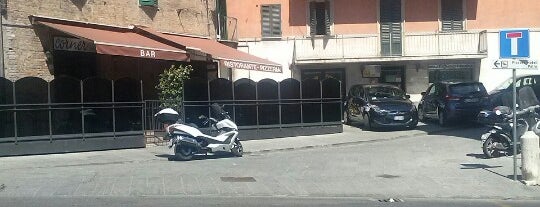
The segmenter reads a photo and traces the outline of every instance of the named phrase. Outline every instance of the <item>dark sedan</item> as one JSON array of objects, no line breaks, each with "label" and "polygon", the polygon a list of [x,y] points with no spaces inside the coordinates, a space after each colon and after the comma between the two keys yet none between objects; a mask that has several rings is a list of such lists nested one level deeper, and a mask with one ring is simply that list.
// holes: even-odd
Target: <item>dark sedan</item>
[{"label": "dark sedan", "polygon": [[347,125],[352,122],[360,122],[364,124],[365,128],[370,129],[388,127],[402,127],[415,128],[418,123],[417,110],[413,103],[409,100],[410,96],[405,94],[400,88],[390,85],[377,84],[373,85],[356,85],[352,86],[345,102],[344,121]]}]

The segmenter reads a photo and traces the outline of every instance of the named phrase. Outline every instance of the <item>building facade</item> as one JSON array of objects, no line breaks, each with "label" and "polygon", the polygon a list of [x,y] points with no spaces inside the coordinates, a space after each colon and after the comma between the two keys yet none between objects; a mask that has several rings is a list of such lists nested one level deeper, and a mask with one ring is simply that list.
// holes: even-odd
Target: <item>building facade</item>
[{"label": "building facade", "polygon": [[142,25],[151,27],[161,31],[190,34],[211,37],[215,37],[215,29],[212,13],[215,8],[215,1],[211,0],[201,1],[175,0],[161,0],[154,5],[145,6],[144,3],[153,1],[131,0],[69,0],[45,1],[31,0],[27,1],[17,0],[2,0],[2,5],[3,65],[2,76],[14,81],[23,77],[32,76],[42,77],[47,80],[52,79],[55,74],[53,69],[47,66],[46,60],[47,58],[40,38],[35,31],[35,26],[30,22],[29,15],[43,16],[61,19],[107,25],[126,27],[130,25]]},{"label": "building facade", "polygon": [[[510,70],[493,69],[493,62],[499,58],[499,30],[510,28],[526,28],[530,30],[531,59],[540,59],[540,48],[534,46],[539,44],[540,36],[540,15],[538,11],[540,4],[533,0],[524,0],[517,2],[509,0],[305,0],[260,0],[254,1],[224,0],[226,4],[227,16],[237,18],[238,49],[283,64],[283,73],[270,75],[261,72],[235,70],[232,76],[236,79],[248,77],[257,80],[265,78],[282,79],[292,77],[299,80],[310,79],[338,78],[348,89],[351,85],[363,83],[384,83],[397,85],[413,96],[412,100],[419,100],[421,92],[425,90],[430,83],[440,80],[465,80],[482,81],[489,91],[512,75]],[[519,73],[539,73],[536,71],[519,71]]]}]

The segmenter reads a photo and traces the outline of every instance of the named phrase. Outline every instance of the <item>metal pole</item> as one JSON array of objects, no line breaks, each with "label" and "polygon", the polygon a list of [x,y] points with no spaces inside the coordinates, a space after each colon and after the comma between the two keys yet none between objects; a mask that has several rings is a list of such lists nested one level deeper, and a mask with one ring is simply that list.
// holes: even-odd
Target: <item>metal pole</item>
[{"label": "metal pole", "polygon": [[517,181],[517,155],[516,157],[517,151],[517,130],[516,132],[517,127],[516,106],[516,69],[512,69],[513,73],[513,90],[513,107],[512,105],[513,111],[513,125],[512,123],[513,129],[513,167],[514,165],[513,172],[514,170],[513,179],[515,181]]},{"label": "metal pole", "polygon": [[85,141],[85,122],[84,105],[84,89],[83,80],[81,80],[80,83],[80,91],[81,109],[81,129],[83,141]]},{"label": "metal pole", "polygon": [[48,111],[49,131],[49,135],[50,141],[52,144],[52,117],[51,100],[51,91],[50,82],[47,83],[48,89]]},{"label": "metal pole", "polygon": [[116,117],[115,110],[116,106],[115,101],[115,93],[114,80],[111,80],[111,84],[112,88],[111,87],[112,99],[112,112],[113,118],[112,116],[113,130],[113,138],[116,139]]},{"label": "metal pole", "polygon": [[12,89],[13,105],[14,105],[13,110],[14,126],[14,130],[15,144],[18,144],[18,134],[17,117],[17,103],[16,96],[15,83],[14,81],[12,85]]}]

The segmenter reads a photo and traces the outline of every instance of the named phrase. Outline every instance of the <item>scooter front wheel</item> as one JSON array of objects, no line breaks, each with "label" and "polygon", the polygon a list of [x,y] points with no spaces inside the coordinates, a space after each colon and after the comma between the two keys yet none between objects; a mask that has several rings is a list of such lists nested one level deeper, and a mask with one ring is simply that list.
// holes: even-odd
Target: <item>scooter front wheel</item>
[{"label": "scooter front wheel", "polygon": [[185,146],[179,145],[181,146],[176,146],[175,151],[175,156],[178,160],[187,161],[192,159],[194,154],[193,148],[191,147]]},{"label": "scooter front wheel", "polygon": [[241,140],[236,139],[233,144],[232,149],[231,147],[231,152],[234,156],[238,157],[242,157],[243,155],[243,147],[240,141]]},{"label": "scooter front wheel", "polygon": [[508,148],[509,146],[508,142],[502,141],[501,142],[500,138],[497,138],[492,135],[490,135],[485,141],[482,148],[483,150],[483,152],[487,158],[491,158],[498,157],[502,155],[501,151],[505,151],[496,146],[503,146],[504,148]]}]

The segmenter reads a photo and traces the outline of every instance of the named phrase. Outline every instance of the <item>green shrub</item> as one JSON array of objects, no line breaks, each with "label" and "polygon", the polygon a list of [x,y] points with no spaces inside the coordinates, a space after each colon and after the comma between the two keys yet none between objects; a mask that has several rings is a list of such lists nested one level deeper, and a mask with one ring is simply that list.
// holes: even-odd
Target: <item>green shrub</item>
[{"label": "green shrub", "polygon": [[172,108],[179,111],[182,103],[183,91],[183,84],[185,80],[189,79],[189,76],[193,69],[191,65],[185,65],[187,66],[179,65],[172,65],[170,68],[165,70],[160,76],[159,82],[156,88],[159,92],[159,99],[161,103],[161,107],[168,108]]}]

